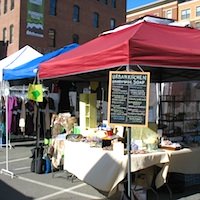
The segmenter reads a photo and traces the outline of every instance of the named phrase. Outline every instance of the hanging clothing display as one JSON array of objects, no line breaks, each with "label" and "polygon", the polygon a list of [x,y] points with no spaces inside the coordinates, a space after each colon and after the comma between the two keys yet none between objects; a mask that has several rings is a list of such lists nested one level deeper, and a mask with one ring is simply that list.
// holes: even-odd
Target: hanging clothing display
[{"label": "hanging clothing display", "polygon": [[25,102],[26,101],[22,100],[21,109],[20,117],[19,122],[19,127],[21,128],[21,132],[23,132],[24,134],[25,130],[25,119],[26,115]]},{"label": "hanging clothing display", "polygon": [[8,99],[8,133],[12,132],[11,131],[12,117],[12,113],[14,106],[17,106],[17,98],[14,96],[9,96]]},{"label": "hanging clothing display", "polygon": [[[36,136],[37,129],[36,125],[37,115],[37,107],[34,101],[26,99],[22,94],[22,96],[18,95],[11,95],[9,96],[8,97],[8,103],[7,107],[8,111],[8,132],[9,136],[11,134],[25,136]],[[41,138],[45,137],[46,134],[50,132],[50,120],[52,113],[55,113],[55,108],[54,101],[52,98],[48,97],[44,97],[43,101],[39,105],[39,110],[41,118],[40,119],[40,128],[41,126],[40,132]],[[5,122],[5,118],[3,112],[1,113],[2,119],[2,121]],[[3,100],[3,95],[2,98]]]}]

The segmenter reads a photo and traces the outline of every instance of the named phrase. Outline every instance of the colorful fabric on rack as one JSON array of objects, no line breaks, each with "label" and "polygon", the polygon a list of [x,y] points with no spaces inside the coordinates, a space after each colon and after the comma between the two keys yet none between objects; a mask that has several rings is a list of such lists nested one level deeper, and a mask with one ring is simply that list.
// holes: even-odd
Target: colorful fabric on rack
[{"label": "colorful fabric on rack", "polygon": [[13,112],[12,117],[11,132],[16,135],[17,135],[21,132],[19,128],[19,123],[18,123],[20,118],[21,108],[22,99],[19,97],[17,97],[17,106],[13,106],[12,112],[12,114]]},{"label": "colorful fabric on rack", "polygon": [[5,136],[6,135],[6,131],[5,124],[1,122],[0,125],[0,134],[1,136]]},{"label": "colorful fabric on rack", "polygon": [[25,127],[26,113],[25,102],[26,101],[22,100],[21,113],[20,115],[19,126],[21,128],[21,132],[24,133],[25,131]]},{"label": "colorful fabric on rack", "polygon": [[7,104],[8,108],[8,112],[7,110],[8,114],[8,133],[12,132],[11,131],[12,117],[13,107],[17,106],[17,97],[13,96],[9,96],[8,99],[8,106]]},{"label": "colorful fabric on rack", "polygon": [[34,106],[35,102],[31,100],[27,100],[29,101],[26,101],[25,105],[26,111],[25,128],[25,131],[26,135],[33,136],[35,135],[34,130],[34,126],[33,122],[34,124],[33,118],[34,120]]},{"label": "colorful fabric on rack", "polygon": [[49,131],[50,127],[50,115],[49,106],[49,102],[48,100],[45,108],[45,128],[44,126],[45,130],[45,134],[47,131],[48,129]]}]

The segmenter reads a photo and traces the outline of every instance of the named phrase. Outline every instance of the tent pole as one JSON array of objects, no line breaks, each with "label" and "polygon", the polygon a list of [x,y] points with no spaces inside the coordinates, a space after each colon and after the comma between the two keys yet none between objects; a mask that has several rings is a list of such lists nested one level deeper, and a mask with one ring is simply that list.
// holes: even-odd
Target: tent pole
[{"label": "tent pole", "polygon": [[[39,104],[40,103],[36,102],[37,108],[37,123],[36,121],[37,125],[37,136],[36,147],[38,148],[39,147],[40,135],[40,111]],[[38,85],[40,82],[39,78],[39,74],[37,70],[36,77],[36,81]]]},{"label": "tent pole", "polygon": [[9,147],[8,141],[9,143],[8,138],[8,133],[9,135],[8,130],[8,98],[9,90],[7,87],[5,90],[6,95],[5,93],[5,99],[6,115],[6,169],[1,169],[0,173],[3,174],[11,176],[12,179],[14,177],[14,173],[10,171],[9,170],[8,164],[9,160],[8,145]]},{"label": "tent pole", "polygon": [[36,130],[37,134],[36,132],[36,148],[40,147],[39,146],[40,136],[40,115],[39,104],[36,102],[37,113],[36,126],[37,129]]},{"label": "tent pole", "polygon": [[131,139],[131,127],[128,127],[127,142],[128,159],[128,176],[127,174],[128,178],[128,196],[130,200],[132,199],[131,196],[131,184],[132,186],[131,182],[132,184],[131,175],[131,150],[130,145],[131,147],[130,143]]},{"label": "tent pole", "polygon": [[[128,184],[128,189],[127,187],[128,191],[128,196],[130,200],[132,199],[131,196],[131,187],[132,183],[131,178],[131,150],[130,148],[131,144],[130,146],[131,140],[131,127],[128,127],[127,139],[127,143],[128,159],[128,170],[127,174]],[[126,67],[126,71],[130,71],[130,67],[128,64]]]},{"label": "tent pole", "polygon": [[158,111],[157,114],[158,112],[157,118],[157,122],[159,126],[160,124],[160,120],[162,111],[162,107],[160,103],[161,102],[162,88],[162,84],[160,81],[158,84],[158,103],[157,107]]}]

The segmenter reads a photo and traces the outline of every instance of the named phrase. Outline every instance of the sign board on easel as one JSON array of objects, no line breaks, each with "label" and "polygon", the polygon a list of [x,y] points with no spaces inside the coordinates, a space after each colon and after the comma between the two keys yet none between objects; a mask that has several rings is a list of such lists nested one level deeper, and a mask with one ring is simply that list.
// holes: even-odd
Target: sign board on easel
[{"label": "sign board on easel", "polygon": [[108,121],[110,125],[119,125],[128,127],[133,126],[140,126],[147,127],[148,125],[149,98],[150,72],[122,72],[110,71],[109,78],[109,84],[108,107]]},{"label": "sign board on easel", "polygon": [[129,129],[127,136],[128,163],[128,173],[127,177],[128,181],[128,196],[130,200],[132,199],[131,194],[131,157],[130,148],[131,128],[132,126],[147,127],[148,125],[149,100],[150,72],[120,72],[110,71],[109,75],[109,79],[108,112],[108,121],[109,125],[118,125],[130,128]]},{"label": "sign board on easel", "polygon": [[109,76],[108,102],[108,121],[109,125],[118,125],[130,128],[129,129],[127,136],[128,163],[128,177],[127,175],[128,183],[128,192],[127,194],[130,200],[131,198],[131,156],[130,150],[131,126],[145,127],[149,126],[148,125],[149,101],[150,72],[120,72],[110,71]]}]

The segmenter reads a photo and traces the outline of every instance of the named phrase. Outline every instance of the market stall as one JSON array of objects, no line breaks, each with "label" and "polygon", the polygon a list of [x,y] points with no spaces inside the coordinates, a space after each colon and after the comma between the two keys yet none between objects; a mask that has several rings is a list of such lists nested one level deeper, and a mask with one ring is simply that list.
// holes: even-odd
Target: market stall
[{"label": "market stall", "polygon": [[[39,74],[41,79],[65,78],[67,80],[72,80],[81,81],[89,80],[108,81],[108,73],[110,70],[115,71],[142,71],[151,73],[151,82],[158,82],[158,83],[183,80],[198,80],[200,72],[199,68],[200,58],[200,51],[198,45],[199,39],[199,30],[190,28],[172,26],[154,23],[144,21],[142,22],[131,24],[131,23],[121,27],[113,31],[107,32],[101,35],[95,39],[81,46],[77,49],[67,55],[59,56],[53,60],[40,65]],[[77,168],[74,165],[73,167],[65,168],[67,169],[82,179],[87,181],[84,176],[72,170]],[[91,185],[96,184],[97,180],[92,180],[96,183],[91,183]],[[135,156],[131,154],[131,158]],[[88,171],[92,171],[94,167]],[[54,70],[55,65],[57,70]]]},{"label": "market stall", "polygon": [[[27,120],[27,118],[36,118],[36,112],[32,113],[34,109],[31,107],[34,107],[33,102],[28,101],[28,86],[26,80],[28,80],[28,84],[32,83],[33,79],[36,79],[39,64],[45,61],[52,59],[57,56],[66,53],[74,48],[78,47],[78,44],[73,43],[51,52],[44,55],[39,54],[38,52],[31,48],[32,47],[27,46],[10,56],[0,61],[2,71],[3,75],[3,81],[7,81],[19,80],[20,85],[13,84],[13,88],[8,84],[7,88],[9,92],[7,95],[9,95],[16,100],[14,101],[10,101],[9,107],[14,109],[10,110],[9,124],[12,124],[12,115],[16,116],[15,119],[15,126],[21,126],[19,122],[20,118],[17,116],[21,113],[22,105],[26,104],[25,106],[27,111],[24,115],[23,119],[24,123],[23,128],[24,128],[23,133],[26,131],[26,135],[32,134],[36,131],[35,128],[28,129],[33,126],[33,120]],[[54,101],[57,98],[58,94],[52,94],[52,97],[50,93],[54,90],[48,91],[47,87],[43,87],[44,97],[44,102],[40,104],[40,110],[49,114],[49,113],[58,111],[56,109],[57,105],[54,105]],[[13,128],[9,128],[9,134],[13,133],[13,134],[17,135],[21,133],[18,127]],[[25,122],[29,123],[29,128],[25,130],[25,126],[27,125]],[[51,124],[47,123],[48,129],[50,129],[50,125]],[[45,110],[47,106],[48,104],[48,112]],[[51,105],[49,107],[49,101]],[[21,106],[21,101],[23,102]],[[35,117],[30,117],[30,115]]]},{"label": "market stall", "polygon": [[[3,144],[4,145],[6,146],[6,169],[1,169],[1,173],[5,173],[12,176],[13,178],[13,174],[10,170],[9,172],[8,161],[8,149],[9,145],[11,148],[10,139],[10,135],[9,128],[10,122],[8,122],[9,117],[10,118],[9,114],[9,110],[12,109],[12,106],[8,107],[8,102],[9,86],[8,82],[4,81],[3,78],[3,70],[6,69],[13,69],[22,64],[31,60],[39,57],[43,55],[31,47],[27,45],[22,48],[16,52],[5,58],[1,60],[0,61],[0,87],[1,87],[0,91],[1,99],[0,103],[1,111],[1,127],[6,127],[4,131],[4,128],[1,129],[1,137],[0,135],[1,140],[2,141],[2,137],[6,138],[5,139],[5,144]],[[1,146],[2,144],[2,142],[1,142]]]},{"label": "market stall", "polygon": [[[16,85],[12,87],[7,82],[11,80],[30,79],[37,79],[37,72],[39,64],[71,50],[79,46],[74,43],[49,53],[43,55],[27,45],[21,49],[10,56],[0,61],[0,69],[1,71],[0,78],[4,80],[1,83],[1,95],[4,95],[6,101],[1,100],[1,106],[3,110],[2,115],[3,115],[5,110],[6,119],[0,123],[6,123],[5,126],[6,131],[5,136],[6,140],[5,144],[7,148],[10,143],[11,134],[14,135],[21,136],[20,139],[24,140],[29,137],[36,139],[36,148],[40,147],[39,146],[39,141],[42,136],[45,137],[50,129],[50,117],[53,111],[55,113],[54,99],[48,96],[49,92],[47,88],[41,86],[40,93],[37,89],[39,96],[42,96],[42,100],[39,105],[39,103],[34,103],[35,99],[31,99],[28,93],[28,86],[23,83],[22,81],[20,86]],[[8,149],[7,149],[6,160],[6,170],[2,169],[1,171],[6,171],[9,175],[8,164]],[[34,90],[30,91],[29,89],[29,93],[33,92]],[[43,125],[39,126],[40,122]],[[12,177],[14,175],[11,173]]]}]

